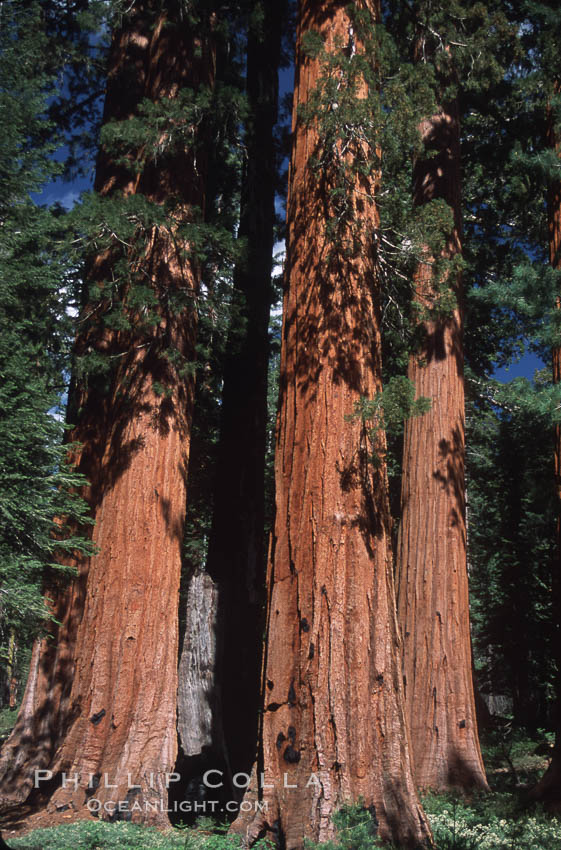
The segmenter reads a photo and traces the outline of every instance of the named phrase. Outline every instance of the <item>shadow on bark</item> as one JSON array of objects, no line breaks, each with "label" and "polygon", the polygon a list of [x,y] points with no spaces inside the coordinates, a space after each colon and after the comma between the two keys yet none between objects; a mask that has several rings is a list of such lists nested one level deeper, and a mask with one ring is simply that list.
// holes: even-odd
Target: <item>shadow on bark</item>
[{"label": "shadow on bark", "polygon": [[439,469],[433,473],[433,477],[439,482],[450,497],[450,515],[451,525],[461,529],[462,544],[465,550],[467,543],[465,523],[465,447],[463,422],[461,426],[454,426],[450,440],[443,438],[438,445],[440,462],[445,463],[445,474]]}]

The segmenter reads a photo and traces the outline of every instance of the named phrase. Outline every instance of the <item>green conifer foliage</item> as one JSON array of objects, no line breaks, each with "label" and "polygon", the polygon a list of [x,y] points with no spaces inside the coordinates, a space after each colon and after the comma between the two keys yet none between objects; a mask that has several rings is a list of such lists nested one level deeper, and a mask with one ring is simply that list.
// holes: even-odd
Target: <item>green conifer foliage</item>
[{"label": "green conifer foliage", "polygon": [[556,109],[553,84],[559,72],[557,3],[502,4],[503,25],[497,29],[495,57],[505,70],[486,85],[470,85],[466,95],[466,141],[464,149],[467,275],[471,282],[468,298],[466,346],[468,361],[468,389],[472,402],[468,410],[468,462],[469,544],[473,586],[474,638],[479,679],[484,692],[504,694],[511,699],[515,722],[532,728],[545,723],[550,714],[555,664],[552,588],[554,584],[553,428],[558,421],[559,390],[552,383],[550,370],[544,370],[532,384],[518,379],[503,389],[489,378],[493,366],[508,363],[530,348],[547,361],[558,337],[559,319],[556,303],[560,274],[548,266],[547,191],[560,169],[546,131]]},{"label": "green conifer foliage", "polygon": [[3,2],[0,25],[0,112],[4,128],[0,142],[0,596],[0,652],[5,660],[11,635],[23,649],[41,628],[48,628],[47,611],[42,593],[46,571],[59,570],[57,552],[88,549],[86,542],[77,532],[76,520],[84,519],[85,504],[71,492],[84,482],[66,461],[68,447],[64,447],[61,403],[71,330],[68,293],[65,284],[67,272],[66,259],[60,246],[64,241],[65,223],[58,210],[43,208],[29,197],[57,173],[58,167],[51,157],[55,149],[53,126],[45,120],[47,98],[53,94],[55,84],[51,45],[46,33],[39,3]]},{"label": "green conifer foliage", "polygon": [[553,691],[555,663],[552,650],[554,634],[551,583],[554,560],[555,500],[552,476],[547,474],[551,465],[552,443],[550,436],[551,410],[521,404],[519,400],[526,393],[535,397],[536,393],[524,379],[518,379],[519,384],[492,404],[479,401],[476,410],[472,409],[468,448],[469,469],[468,490],[468,538],[475,662],[481,691],[484,695],[506,697],[516,725],[532,731],[547,726]]}]

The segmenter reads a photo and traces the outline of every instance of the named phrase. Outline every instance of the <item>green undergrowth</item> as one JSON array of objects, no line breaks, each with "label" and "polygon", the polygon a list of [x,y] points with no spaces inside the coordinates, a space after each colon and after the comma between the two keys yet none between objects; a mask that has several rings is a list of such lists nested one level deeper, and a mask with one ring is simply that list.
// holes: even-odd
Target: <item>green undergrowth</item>
[{"label": "green undergrowth", "polygon": [[[424,808],[432,828],[436,850],[561,850],[561,821],[547,816],[538,806],[526,807],[517,795],[505,792],[492,792],[473,797],[469,801],[453,794],[428,796],[423,799]],[[381,846],[376,839],[376,823],[368,811],[355,806],[344,809],[336,815],[337,836],[334,840],[321,845],[317,850],[371,850]],[[309,844],[308,850],[312,850],[313,845]]]},{"label": "green undergrowth", "polygon": [[537,783],[547,767],[554,741],[554,733],[541,730],[530,738],[521,730],[514,729],[508,721],[504,721],[485,735],[483,746],[484,759],[489,782],[493,790],[499,792],[510,792],[516,795]]},{"label": "green undergrowth", "polygon": [[11,709],[7,707],[0,709],[0,743],[8,737],[14,725],[17,718],[18,710],[17,708]]},{"label": "green undergrowth", "polygon": [[[166,831],[161,831],[155,828],[123,822],[111,823],[103,821],[82,821],[71,824],[35,830],[21,837],[7,839],[8,846],[14,850],[242,850],[240,837],[227,834],[228,825],[207,819],[201,819],[196,826],[188,828],[172,828]],[[260,841],[254,846],[258,850],[271,850],[270,842]]]},{"label": "green undergrowth", "polygon": [[185,846],[185,835],[176,829],[163,833],[154,828],[128,823],[115,823],[83,821],[77,823],[35,830],[18,838],[7,838],[7,845],[14,850],[110,850],[167,850],[182,850]]},{"label": "green undergrowth", "polygon": [[542,731],[530,738],[523,731],[514,729],[509,721],[501,721],[490,731],[485,734],[482,747],[487,776],[491,791],[466,798],[458,794],[430,795],[423,798],[423,806],[431,824],[437,850],[561,850],[561,820],[547,815],[540,806],[528,801],[527,792],[536,783],[548,766],[553,734]]},{"label": "green undergrowth", "polygon": [[[561,822],[536,809],[521,811],[517,802],[508,794],[492,794],[479,797],[467,802],[451,795],[427,796],[423,802],[434,834],[436,850],[561,850]],[[238,838],[226,835],[221,827],[207,828],[195,827],[183,830],[173,829],[164,833],[152,828],[126,823],[101,822],[84,822],[37,830],[19,838],[9,840],[8,846],[14,850],[118,850],[237,850],[242,846]],[[380,847],[376,837],[376,824],[368,811],[355,806],[344,809],[336,815],[338,831],[335,839],[319,846],[316,850],[369,850]],[[267,850],[272,846],[262,840],[260,850]],[[314,850],[315,845],[308,843],[306,850]]]},{"label": "green undergrowth", "polygon": [[[436,850],[561,850],[561,820],[548,816],[540,807],[527,802],[526,792],[547,767],[550,736],[543,733],[531,739],[519,734],[505,734],[503,730],[488,737],[485,747],[485,759],[491,792],[465,797],[457,794],[429,795],[422,800],[433,831]],[[227,826],[205,818],[193,827],[162,832],[152,828],[121,822],[88,821],[38,830],[17,838],[6,838],[8,846],[14,850],[135,850],[241,850],[240,838],[227,834]],[[357,805],[343,808],[334,818],[338,834],[333,840],[318,846],[308,842],[305,850],[371,850],[378,847],[376,813]],[[269,850],[272,846],[269,842],[259,841],[256,850]]]},{"label": "green undergrowth", "polygon": [[467,802],[454,795],[429,796],[423,799],[423,804],[432,828],[437,850],[561,850],[561,821],[546,815],[538,806],[523,807],[516,797],[507,793],[492,793],[473,798]]}]

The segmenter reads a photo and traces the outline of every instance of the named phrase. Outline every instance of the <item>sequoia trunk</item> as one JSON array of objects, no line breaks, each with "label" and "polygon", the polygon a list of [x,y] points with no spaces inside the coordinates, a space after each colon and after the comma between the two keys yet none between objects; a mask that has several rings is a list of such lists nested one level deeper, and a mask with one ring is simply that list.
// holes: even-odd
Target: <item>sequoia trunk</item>
[{"label": "sequoia trunk", "polygon": [[[455,302],[452,312],[422,321],[423,346],[410,357],[408,373],[418,397],[428,397],[432,403],[429,412],[405,422],[402,480],[402,515],[398,545],[398,616],[403,638],[403,669],[407,714],[411,738],[414,773],[418,788],[487,787],[478,739],[472,673],[466,550],[463,344],[461,274],[452,268],[444,271],[446,285]],[[442,256],[451,262],[461,253],[460,170],[459,116],[455,102],[421,124],[421,132],[425,147],[433,155],[417,162],[414,175],[416,203],[421,204],[434,199],[444,199],[452,209],[455,222]],[[414,281],[415,299],[424,311],[434,310],[442,282],[435,279],[433,259],[428,255],[419,264]]]},{"label": "sequoia trunk", "polygon": [[[412,782],[404,714],[389,534],[389,515],[382,432],[371,447],[364,424],[353,413],[361,397],[373,397],[380,389],[380,345],[377,279],[370,239],[378,221],[374,197],[376,180],[363,175],[370,155],[354,137],[345,156],[361,161],[344,198],[346,223],[334,238],[328,231],[328,220],[333,216],[331,170],[314,171],[310,159],[321,150],[337,171],[343,146],[325,150],[318,125],[305,123],[300,112],[321,79],[321,59],[305,57],[302,38],[308,30],[322,33],[328,54],[339,50],[343,69],[350,51],[362,49],[345,0],[301,0],[297,42],[293,146],[289,184],[287,278],[282,339],[279,418],[276,453],[276,517],[268,574],[269,593],[261,747],[248,800],[258,796],[265,809],[257,817],[241,815],[234,827],[252,842],[262,830],[273,830],[289,850],[302,847],[305,837],[323,842],[333,834],[332,815],[342,804],[359,800],[375,814],[382,837],[415,846],[429,840],[429,831]],[[365,97],[365,83],[358,83],[354,94]],[[357,4],[375,16],[374,3]],[[340,70],[340,86],[351,85]],[[379,462],[370,462],[373,447]]]},{"label": "sequoia trunk", "polygon": [[[17,724],[2,755],[2,803],[24,801],[36,785],[31,805],[46,805],[54,820],[62,810],[72,817],[84,817],[99,809],[99,817],[167,823],[167,782],[176,760],[177,613],[193,383],[180,375],[180,364],[194,359],[197,273],[180,226],[189,221],[193,205],[202,206],[204,163],[192,148],[174,147],[175,124],[162,132],[158,161],[144,148],[127,155],[144,163],[137,172],[113,161],[111,151],[101,150],[95,186],[102,196],[123,197],[139,194],[160,205],[173,196],[177,201],[171,220],[137,231],[134,248],[117,245],[96,255],[90,263],[89,278],[102,291],[102,302],[85,307],[76,346],[78,356],[97,351],[111,367],[109,380],[91,377],[88,385],[75,390],[74,413],[79,418],[71,438],[80,443],[79,468],[91,482],[85,496],[96,521],[93,539],[100,552],[88,560],[75,562],[80,576],[65,590],[48,589],[60,627],[34,647],[29,680]],[[161,102],[176,97],[183,87],[211,83],[213,62],[207,48],[179,18],[148,0],[131,5],[113,39],[104,122],[138,117],[140,101]],[[118,260],[132,271],[120,294],[130,328],[110,330],[101,317],[109,307],[108,282],[118,278]],[[129,303],[128,295],[136,281],[150,289],[149,306]],[[154,321],[142,323],[146,311],[155,311]]]}]

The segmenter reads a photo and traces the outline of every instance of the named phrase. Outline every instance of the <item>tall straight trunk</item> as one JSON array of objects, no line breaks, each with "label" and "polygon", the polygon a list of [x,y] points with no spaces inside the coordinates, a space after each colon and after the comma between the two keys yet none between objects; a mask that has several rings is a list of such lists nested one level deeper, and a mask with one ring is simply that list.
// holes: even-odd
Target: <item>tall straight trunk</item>
[{"label": "tall straight trunk", "polygon": [[179,669],[178,725],[182,755],[182,773],[193,777],[209,768],[225,768],[229,798],[236,791],[231,781],[233,774],[250,771],[256,750],[263,623],[265,572],[264,534],[264,474],[267,416],[268,335],[275,214],[275,196],[277,169],[274,129],[277,120],[278,74],[285,2],[270,4],[255,0],[254,11],[264,13],[258,31],[251,24],[248,34],[246,88],[250,110],[245,139],[246,160],[242,183],[239,237],[247,242],[247,254],[234,271],[234,294],[241,304],[241,315],[232,320],[225,357],[217,470],[213,491],[213,512],[206,571],[197,570],[187,578],[186,604],[187,616]]},{"label": "tall straight trunk", "polygon": [[[403,673],[415,779],[420,788],[487,787],[478,739],[472,673],[466,552],[463,333],[461,274],[453,273],[447,282],[457,305],[450,316],[423,321],[423,346],[410,357],[408,373],[418,395],[431,399],[430,411],[405,423],[402,481],[402,515],[398,545],[398,616],[403,638]],[[416,163],[414,178],[415,203],[421,204],[433,199],[444,199],[454,211],[454,225],[443,254],[450,260],[461,253],[460,165],[459,117],[456,103],[450,103],[420,127],[424,145],[434,155]],[[428,310],[434,305],[438,285],[433,276],[433,259],[427,255],[419,264],[414,280],[415,300]]]},{"label": "tall straight trunk", "polygon": [[220,640],[218,678],[225,743],[229,763],[234,773],[251,769],[256,753],[262,643],[265,598],[264,487],[267,420],[267,388],[269,353],[268,331],[272,288],[271,280],[274,237],[277,160],[274,132],[278,110],[278,74],[285,3],[278,1],[274,4],[258,3],[264,14],[258,31],[250,27],[247,54],[247,90],[250,112],[246,136],[247,161],[243,182],[239,236],[247,241],[247,255],[234,272],[234,291],[240,297],[242,326],[231,327],[227,358],[225,363],[218,467],[207,569],[219,588],[218,624]]},{"label": "tall straight trunk", "polygon": [[[305,838],[324,841],[333,834],[332,815],[343,803],[360,800],[375,813],[381,836],[414,847],[429,840],[429,829],[418,800],[411,775],[404,712],[389,534],[389,517],[383,434],[377,439],[378,464],[372,464],[366,428],[353,414],[361,396],[373,397],[381,387],[379,302],[371,236],[378,223],[374,179],[358,175],[347,189],[346,211],[353,214],[340,237],[342,245],[333,243],[326,227],[334,211],[329,174],[315,174],[310,161],[322,141],[316,127],[305,124],[299,110],[307,103],[322,73],[321,60],[305,57],[302,38],[308,30],[322,34],[327,52],[349,55],[340,45],[362,50],[345,0],[300,0],[293,124],[294,138],[289,185],[287,277],[282,338],[279,416],[276,453],[276,516],[268,574],[268,609],[261,745],[246,803],[260,797],[262,810],[257,816],[241,814],[233,828],[252,842],[262,830],[273,830],[288,850],[302,847]],[[375,18],[378,11],[373,2],[357,4]],[[368,155],[353,141],[355,156]],[[355,94],[365,96],[364,83]]]},{"label": "tall straight trunk", "polygon": [[[189,247],[175,225],[189,221],[192,205],[202,206],[204,163],[194,150],[180,150],[149,159],[138,175],[115,162],[110,152],[100,151],[95,186],[102,196],[142,194],[160,205],[172,195],[179,199],[173,224],[152,227],[125,260],[152,290],[158,322],[140,331],[142,309],[123,304],[132,326],[129,330],[110,331],[85,308],[76,345],[78,355],[93,350],[107,355],[114,366],[108,388],[95,378],[75,392],[74,409],[78,419],[71,438],[81,444],[78,467],[91,483],[85,494],[96,522],[92,538],[100,552],[90,559],[74,561],[80,575],[64,591],[49,587],[55,618],[61,623],[52,636],[35,643],[30,674],[18,722],[1,756],[2,803],[21,802],[28,798],[37,778],[46,779],[32,795],[30,805],[45,806],[55,820],[59,811],[77,818],[89,816],[88,801],[105,818],[167,823],[167,776],[173,772],[176,757],[177,613],[193,383],[180,377],[171,350],[192,361],[195,345],[197,270],[186,254]],[[104,122],[136,116],[143,98],[155,102],[176,96],[182,87],[212,83],[213,60],[205,43],[168,7],[146,0],[131,5],[112,41]],[[115,266],[115,251],[98,253],[90,263],[89,280],[105,289]],[[173,309],[176,301],[187,305]]]},{"label": "tall straight trunk", "polygon": [[[557,423],[554,433],[554,468],[557,503],[556,554],[553,578],[553,609],[558,617],[554,655],[557,665],[555,720],[555,744],[550,765],[538,784],[532,791],[532,797],[542,802],[551,812],[561,812],[561,429],[561,428]],[[549,244],[549,256],[551,267],[561,273],[561,180],[552,180],[548,188],[547,201]],[[549,108],[548,121],[548,141],[561,161],[561,143],[556,132],[553,111]],[[552,347],[552,372],[554,384],[561,384],[561,344]],[[556,297],[557,308],[561,310],[561,288]],[[554,85],[554,94],[559,95],[561,84],[557,81]]]}]

